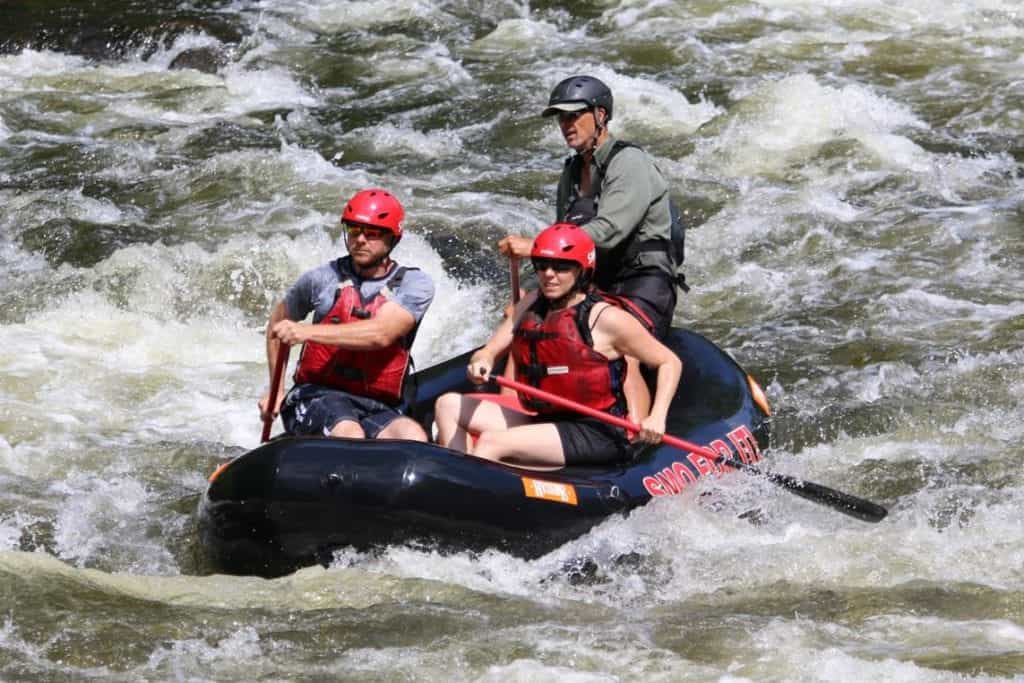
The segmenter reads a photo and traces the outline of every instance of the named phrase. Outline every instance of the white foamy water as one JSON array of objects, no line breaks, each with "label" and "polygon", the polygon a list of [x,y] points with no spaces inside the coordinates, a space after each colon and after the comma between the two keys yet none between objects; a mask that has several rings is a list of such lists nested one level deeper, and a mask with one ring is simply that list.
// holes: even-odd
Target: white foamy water
[{"label": "white foamy water", "polygon": [[[52,43],[10,47],[0,62],[0,551],[0,679],[290,680],[303,678],[469,680],[920,681],[1021,680],[1024,581],[1021,275],[1021,42],[1024,14],[1016,1],[631,3],[584,7],[504,2],[245,2],[228,4],[168,39],[143,41],[107,58],[61,52]],[[763,466],[879,501],[891,511],[885,522],[868,526],[746,475],[706,483],[599,526],[541,559],[403,547],[336,553],[333,563],[274,580],[204,574],[194,523],[195,503],[215,465],[256,445],[260,426],[255,403],[267,385],[263,331],[270,309],[299,274],[343,253],[337,222],[342,199],[367,186],[390,187],[408,208],[407,234],[395,255],[432,276],[438,292],[413,348],[417,368],[441,361],[485,341],[508,294],[507,267],[493,246],[507,232],[536,233],[552,219],[556,175],[566,151],[557,127],[538,116],[552,85],[576,71],[597,75],[615,90],[614,132],[648,148],[694,221],[688,236],[688,281],[675,318],[726,348],[767,387],[775,409],[776,442]],[[211,73],[168,69],[178,54],[193,49],[219,50],[225,61]],[[154,21],[184,20],[153,6]],[[243,37],[229,43],[221,19]]]}]

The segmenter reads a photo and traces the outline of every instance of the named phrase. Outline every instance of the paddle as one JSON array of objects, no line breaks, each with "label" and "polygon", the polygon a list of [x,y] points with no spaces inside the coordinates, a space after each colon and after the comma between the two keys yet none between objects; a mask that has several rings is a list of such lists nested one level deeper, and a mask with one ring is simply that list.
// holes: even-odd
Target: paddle
[{"label": "paddle", "polygon": [[[844,514],[866,522],[877,523],[886,517],[888,511],[880,505],[828,487],[770,471],[764,471],[752,465],[671,435],[663,435],[661,442],[679,449],[697,454],[753,475],[763,476],[771,482],[803,498],[832,508]],[[635,433],[640,431],[639,426],[625,419],[597,410],[562,397],[504,377],[492,376],[492,380],[501,386],[512,389],[550,403],[603,421]]]},{"label": "paddle", "polygon": [[269,439],[271,429],[274,419],[274,409],[276,406],[276,398],[280,388],[284,369],[287,364],[290,348],[287,344],[279,342],[279,346],[276,360],[273,372],[269,396],[268,415],[263,421],[263,427],[261,439],[261,443],[266,443]]},{"label": "paddle", "polygon": [[512,293],[512,303],[517,304],[520,299],[520,283],[519,260],[518,256],[509,256],[510,276],[510,281]]},{"label": "paddle", "polygon": [[[509,264],[511,295],[513,307],[520,302],[520,280],[519,257],[510,254],[509,259]],[[515,375],[515,365],[510,354],[505,367],[504,376],[510,380],[513,380]],[[512,390],[504,391],[500,393],[509,397],[514,397],[516,393]],[[509,315],[512,316],[513,310],[509,308]]]}]

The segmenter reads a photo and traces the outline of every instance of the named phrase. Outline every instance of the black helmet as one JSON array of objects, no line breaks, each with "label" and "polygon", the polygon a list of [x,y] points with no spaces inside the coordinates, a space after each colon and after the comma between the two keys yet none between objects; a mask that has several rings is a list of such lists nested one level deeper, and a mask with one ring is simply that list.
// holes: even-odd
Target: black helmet
[{"label": "black helmet", "polygon": [[552,90],[547,107],[542,113],[544,117],[555,115],[561,112],[568,112],[600,107],[606,110],[605,122],[612,118],[613,98],[611,91],[608,86],[598,79],[590,76],[581,75],[571,77],[562,81]]}]

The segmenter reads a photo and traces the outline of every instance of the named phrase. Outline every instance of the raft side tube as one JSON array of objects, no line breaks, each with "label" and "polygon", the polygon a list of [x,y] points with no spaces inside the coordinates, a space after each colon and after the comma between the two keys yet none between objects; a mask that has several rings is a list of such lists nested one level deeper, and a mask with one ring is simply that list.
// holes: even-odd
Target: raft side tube
[{"label": "raft side tube", "polygon": [[[305,437],[279,437],[232,461],[210,484],[199,505],[201,540],[213,562],[225,571],[276,575],[322,560],[335,548],[346,546],[364,549],[392,544],[426,543],[441,550],[479,550],[495,548],[526,557],[536,557],[580,536],[613,514],[626,513],[657,495],[681,492],[684,481],[694,482],[711,472],[681,451],[664,445],[645,449],[632,463],[608,468],[576,467],[547,472],[517,468],[478,459],[432,444],[399,440],[358,440]],[[755,405],[746,373],[729,355],[698,334],[676,329],[665,342],[682,358],[685,372],[669,413],[668,432],[704,446],[715,442],[740,457],[739,447],[725,437],[739,428],[753,434],[760,448],[767,448],[769,435],[766,411]],[[469,352],[415,374],[418,396],[410,412],[429,432],[435,398],[448,391],[471,393],[481,390],[465,378]]]}]

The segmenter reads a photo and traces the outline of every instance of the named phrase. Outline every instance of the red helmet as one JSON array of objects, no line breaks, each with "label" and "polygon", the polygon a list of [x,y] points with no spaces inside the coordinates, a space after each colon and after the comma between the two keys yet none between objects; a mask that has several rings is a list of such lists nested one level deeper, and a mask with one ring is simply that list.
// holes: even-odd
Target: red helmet
[{"label": "red helmet", "polygon": [[595,267],[596,259],[596,249],[595,244],[587,232],[579,226],[569,223],[556,223],[544,229],[534,240],[531,252],[531,258],[548,258],[573,261],[582,267],[584,274],[592,273]]},{"label": "red helmet", "polygon": [[404,210],[400,202],[390,193],[382,189],[367,189],[357,193],[347,202],[341,217],[343,223],[353,223],[386,229],[395,236],[395,243],[402,237],[402,226],[405,214]]}]

